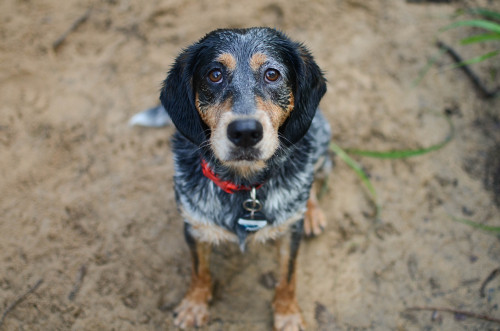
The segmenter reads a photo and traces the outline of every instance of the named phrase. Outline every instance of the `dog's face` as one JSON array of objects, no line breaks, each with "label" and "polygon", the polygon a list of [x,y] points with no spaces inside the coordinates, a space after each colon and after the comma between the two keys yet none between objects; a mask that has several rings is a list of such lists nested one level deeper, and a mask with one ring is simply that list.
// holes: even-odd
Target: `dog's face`
[{"label": "dog's face", "polygon": [[194,71],[193,83],[196,109],[205,125],[209,128],[210,134],[209,139],[211,147],[216,157],[222,162],[233,167],[262,167],[269,158],[273,156],[279,145],[278,131],[294,108],[294,82],[292,68],[286,65],[286,61],[279,52],[265,44],[257,44],[254,39],[247,40],[243,37],[231,34],[232,41],[216,48],[216,52],[202,57]]},{"label": "dog's face", "polygon": [[256,28],[244,30],[218,30],[209,34],[183,52],[177,59],[165,82],[161,97],[162,102],[179,131],[197,145],[207,144],[220,162],[236,169],[258,170],[265,167],[265,163],[274,155],[281,144],[285,146],[293,144],[303,137],[309,127],[319,102],[326,90],[325,80],[308,51],[301,45],[293,42],[275,30],[264,28]]}]

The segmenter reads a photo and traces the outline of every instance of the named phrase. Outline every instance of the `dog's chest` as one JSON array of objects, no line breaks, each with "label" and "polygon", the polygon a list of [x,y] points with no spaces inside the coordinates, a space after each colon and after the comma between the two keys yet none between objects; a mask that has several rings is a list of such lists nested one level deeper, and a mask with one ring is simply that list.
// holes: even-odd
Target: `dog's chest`
[{"label": "dog's chest", "polygon": [[[176,195],[185,220],[191,223],[214,224],[222,227],[230,231],[234,231],[237,221],[243,218],[248,218],[249,210],[244,206],[246,200],[251,200],[251,195],[249,191],[239,191],[231,194],[223,191],[210,180],[194,171],[189,174],[178,168],[175,178]],[[264,218],[270,227],[277,226],[301,214],[305,211],[313,176],[312,169],[306,168],[291,175],[287,171],[279,171],[272,177],[268,179],[262,187],[256,190],[256,198],[262,206],[258,218]]]}]

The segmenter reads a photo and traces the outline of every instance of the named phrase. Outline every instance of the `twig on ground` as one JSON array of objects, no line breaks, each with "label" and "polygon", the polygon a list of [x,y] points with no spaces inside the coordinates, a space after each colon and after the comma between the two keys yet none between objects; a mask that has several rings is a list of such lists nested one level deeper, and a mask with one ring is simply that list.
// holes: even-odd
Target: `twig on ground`
[{"label": "twig on ground", "polygon": [[412,307],[406,308],[406,310],[425,311],[434,311],[447,312],[456,314],[460,314],[466,316],[478,319],[480,319],[492,322],[499,323],[500,325],[500,319],[495,318],[487,315],[474,313],[472,312],[443,307],[428,307],[414,306],[416,307]]},{"label": "twig on ground", "polygon": [[[460,68],[466,75],[469,78],[473,85],[483,98],[488,99],[496,97],[500,91],[499,87],[490,90],[485,86],[474,72],[470,69],[468,65],[461,65]],[[458,53],[452,48],[446,44],[441,41],[437,41],[436,46],[442,49],[458,64],[462,63],[464,61]]]},{"label": "twig on ground", "polygon": [[86,22],[89,17],[91,13],[91,8],[89,8],[84,14],[74,21],[72,25],[58,38],[53,42],[52,46],[54,50],[55,51],[59,50],[58,49],[64,42],[68,36],[68,35],[74,31],[81,25],[85,22]]},{"label": "twig on ground", "polygon": [[84,265],[82,265],[79,270],[77,278],[73,287],[71,291],[68,296],[69,301],[73,301],[75,298],[83,282],[83,280],[86,274],[86,266]]},{"label": "twig on ground", "polygon": [[24,293],[15,299],[5,310],[2,314],[0,318],[0,329],[2,325],[7,314],[11,311],[21,302],[30,294],[37,290],[38,287],[43,283],[43,279],[39,279],[37,282]]},{"label": "twig on ground", "polygon": [[484,298],[486,296],[485,291],[485,289],[488,283],[492,281],[495,277],[500,275],[500,267],[495,269],[494,269],[482,283],[481,287],[480,288],[480,296]]}]

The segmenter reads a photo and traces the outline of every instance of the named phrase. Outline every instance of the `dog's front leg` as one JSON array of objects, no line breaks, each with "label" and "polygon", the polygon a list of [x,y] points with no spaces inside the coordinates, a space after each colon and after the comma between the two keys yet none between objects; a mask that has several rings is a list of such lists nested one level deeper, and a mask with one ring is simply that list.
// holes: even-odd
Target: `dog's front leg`
[{"label": "dog's front leg", "polygon": [[185,238],[190,250],[192,259],[192,268],[191,283],[188,291],[186,295],[175,311],[175,316],[174,324],[181,328],[191,327],[195,326],[198,327],[207,323],[209,317],[208,308],[208,303],[212,297],[212,289],[210,272],[209,267],[209,258],[212,244],[198,241],[190,232],[191,226],[185,222],[184,233],[185,231]]},{"label": "dog's front leg", "polygon": [[280,272],[279,281],[276,287],[275,297],[273,301],[274,319],[274,330],[287,330],[294,331],[305,330],[305,326],[296,297],[296,260],[303,230],[303,220],[300,220],[291,226],[291,232],[277,240]]}]

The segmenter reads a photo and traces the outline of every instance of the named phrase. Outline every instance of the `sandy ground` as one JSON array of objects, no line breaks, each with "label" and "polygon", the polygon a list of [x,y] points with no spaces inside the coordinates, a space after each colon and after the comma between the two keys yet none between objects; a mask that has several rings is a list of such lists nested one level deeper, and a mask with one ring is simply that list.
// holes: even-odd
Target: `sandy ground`
[{"label": "sandy ground", "polygon": [[[452,142],[437,152],[405,160],[380,160],[356,157],[372,177],[382,209],[379,223],[374,221],[372,204],[365,188],[352,170],[338,158],[321,203],[330,221],[324,235],[304,242],[299,255],[298,298],[310,330],[499,330],[500,324],[444,312],[406,311],[409,306],[433,306],[459,309],[500,318],[500,276],[487,283],[484,297],[479,296],[481,284],[500,263],[500,237],[454,222],[450,216],[465,217],[486,225],[500,225],[500,200],[493,191],[500,182],[500,100],[482,100],[460,70],[450,70],[451,59],[441,56],[419,85],[413,85],[429,59],[439,53],[433,42],[438,36],[469,58],[486,50],[479,47],[458,47],[458,39],[466,35],[465,30],[438,33],[457,9],[478,4],[474,1],[441,4],[354,0],[318,1],[254,0],[243,5],[229,0],[195,1],[144,1],[110,0],[102,1],[2,0],[0,8],[0,314],[6,311],[1,330],[172,330],[172,310],[186,292],[191,266],[172,189],[172,155],[169,148],[173,128],[155,129],[129,128],[126,121],[137,111],[156,104],[161,81],[178,51],[216,27],[276,26],[309,46],[330,82],[321,106],[334,130],[334,141],[342,147],[380,150],[425,147],[443,140],[448,133],[447,115],[457,130]],[[216,284],[210,324],[204,330],[270,330],[272,323],[270,304],[277,260],[270,246],[254,247],[243,256],[234,246],[222,246],[213,253],[212,267]],[[500,67],[498,58],[473,68],[491,88],[500,81],[489,69]],[[87,17],[55,51],[52,44],[91,7]],[[7,308],[40,279],[44,281],[14,307]],[[487,4],[500,10],[499,1],[482,1]]]}]

